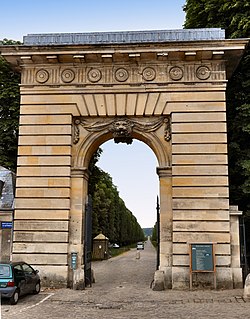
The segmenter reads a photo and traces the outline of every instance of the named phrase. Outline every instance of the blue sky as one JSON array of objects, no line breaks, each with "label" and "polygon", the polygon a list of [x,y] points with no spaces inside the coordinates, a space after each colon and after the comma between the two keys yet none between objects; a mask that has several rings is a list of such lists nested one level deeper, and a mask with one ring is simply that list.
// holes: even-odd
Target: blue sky
[{"label": "blue sky", "polygon": [[16,40],[22,40],[23,35],[31,33],[49,33],[102,31],[141,30],[178,29],[182,28],[184,17],[184,13],[182,7],[186,0],[81,0],[67,1],[65,0],[2,0],[1,5],[0,32],[0,39],[5,38]]},{"label": "blue sky", "polygon": [[[170,29],[182,29],[185,16],[182,8],[186,0],[91,0],[76,0],[72,1],[60,0],[13,0],[11,1],[2,1],[1,6],[0,31],[0,39],[4,38],[22,41],[24,35],[36,33],[71,33],[99,31],[157,30]],[[118,188],[121,198],[125,201],[126,205],[133,213],[142,227],[153,227],[156,220],[156,197],[159,192],[159,181],[156,173],[157,161],[155,155],[149,147],[141,142],[135,140],[132,145],[118,144],[110,141],[102,145],[103,154],[98,165],[111,175],[114,183]]]}]

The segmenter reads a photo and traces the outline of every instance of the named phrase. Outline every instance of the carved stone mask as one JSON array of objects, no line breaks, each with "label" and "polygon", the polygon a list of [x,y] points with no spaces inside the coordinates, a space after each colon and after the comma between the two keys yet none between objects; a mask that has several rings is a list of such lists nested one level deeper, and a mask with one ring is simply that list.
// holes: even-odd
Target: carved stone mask
[{"label": "carved stone mask", "polygon": [[131,121],[124,119],[118,119],[111,124],[110,130],[113,134],[114,139],[115,143],[124,143],[131,144],[133,140],[132,137],[132,135],[133,125]]}]

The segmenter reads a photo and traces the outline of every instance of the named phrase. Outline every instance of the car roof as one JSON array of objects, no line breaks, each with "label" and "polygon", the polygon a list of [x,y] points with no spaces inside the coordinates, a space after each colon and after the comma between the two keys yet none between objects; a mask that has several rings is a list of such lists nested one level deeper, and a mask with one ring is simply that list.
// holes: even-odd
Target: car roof
[{"label": "car roof", "polygon": [[0,264],[3,265],[7,265],[14,266],[20,264],[24,264],[26,263],[22,261],[8,262],[1,262],[0,260]]}]

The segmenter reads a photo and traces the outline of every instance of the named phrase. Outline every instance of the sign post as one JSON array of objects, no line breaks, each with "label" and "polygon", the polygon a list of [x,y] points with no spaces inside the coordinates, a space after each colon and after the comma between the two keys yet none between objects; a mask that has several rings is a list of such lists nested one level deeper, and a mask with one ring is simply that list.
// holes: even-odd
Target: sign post
[{"label": "sign post", "polygon": [[213,272],[214,274],[214,289],[216,289],[216,274],[215,259],[214,244],[212,243],[191,243],[190,246],[190,289],[192,289],[192,276],[194,272]]}]

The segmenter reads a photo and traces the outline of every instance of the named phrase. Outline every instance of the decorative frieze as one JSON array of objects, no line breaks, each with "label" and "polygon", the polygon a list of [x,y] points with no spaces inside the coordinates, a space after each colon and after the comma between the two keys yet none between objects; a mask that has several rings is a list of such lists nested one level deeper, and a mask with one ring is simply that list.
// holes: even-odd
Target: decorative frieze
[{"label": "decorative frieze", "polygon": [[89,65],[83,66],[81,64],[63,69],[54,65],[40,68],[31,68],[30,65],[25,68],[23,72],[23,77],[22,84],[25,85],[73,85],[116,85],[123,84],[136,85],[144,83],[160,85],[174,83],[191,83],[196,82],[201,83],[205,81],[214,81],[216,82],[225,80],[225,68],[221,62],[201,64],[193,63],[186,63],[176,64],[168,63],[155,65],[154,63],[150,64],[129,64],[122,67],[102,64],[101,66],[88,67]]}]

